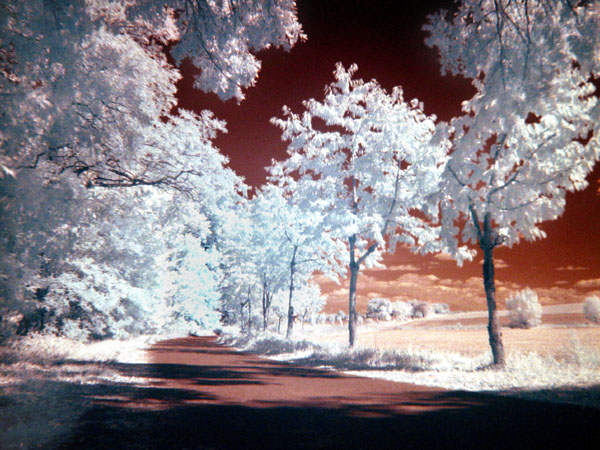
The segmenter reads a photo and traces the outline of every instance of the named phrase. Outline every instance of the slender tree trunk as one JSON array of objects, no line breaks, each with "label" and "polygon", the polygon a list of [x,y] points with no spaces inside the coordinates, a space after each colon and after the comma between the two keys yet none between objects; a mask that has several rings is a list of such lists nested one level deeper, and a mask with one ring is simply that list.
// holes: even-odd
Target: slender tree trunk
[{"label": "slender tree trunk", "polygon": [[251,301],[249,297],[248,302],[248,312],[249,310],[248,317],[248,329],[249,333],[252,333],[252,310]]},{"label": "slender tree trunk", "polygon": [[241,331],[243,334],[244,330],[244,324],[245,326],[244,317],[244,302],[241,302],[240,305],[240,319]]},{"label": "slender tree trunk", "polygon": [[263,331],[266,331],[267,327],[268,311],[269,313],[270,303],[271,298],[270,296],[269,287],[267,282],[263,281],[263,289],[262,302],[263,324]]},{"label": "slender tree trunk", "polygon": [[290,277],[289,294],[288,317],[287,330],[286,335],[286,339],[292,338],[291,337],[293,329],[293,322],[294,312],[292,303],[293,299],[294,283],[294,277],[296,269],[296,256],[298,247],[294,245],[294,248],[291,262],[290,263]]},{"label": "slender tree trunk", "polygon": [[354,347],[356,339],[356,327],[357,323],[356,314],[356,293],[357,279],[360,266],[355,259],[355,250],[356,236],[354,235],[349,238],[350,261],[349,265],[350,271],[349,300],[349,318],[348,322],[349,332],[349,347]]},{"label": "slender tree trunk", "polygon": [[489,341],[493,357],[493,364],[498,367],[503,367],[505,364],[505,351],[503,346],[501,328],[496,305],[493,256],[493,251],[496,244],[491,225],[491,220],[488,213],[484,220],[483,235],[483,239],[480,245],[484,253],[483,270],[484,287],[485,291],[488,310],[488,331]]},{"label": "slender tree trunk", "polygon": [[351,274],[350,278],[349,295],[349,319],[348,323],[349,331],[349,346],[354,347],[356,340],[357,314],[356,316],[356,292],[357,280],[359,269],[359,267],[356,263],[352,262],[350,264],[350,270]]}]

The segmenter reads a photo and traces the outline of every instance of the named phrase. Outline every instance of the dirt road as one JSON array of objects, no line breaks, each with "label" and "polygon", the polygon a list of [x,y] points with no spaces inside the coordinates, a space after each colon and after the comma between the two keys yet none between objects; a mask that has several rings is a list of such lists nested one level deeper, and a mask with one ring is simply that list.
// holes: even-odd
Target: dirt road
[{"label": "dirt road", "polygon": [[600,437],[600,410],[566,405],[558,405],[462,392],[455,392],[350,376],[275,362],[218,345],[214,338],[187,338],[165,341],[151,347],[151,364],[121,364],[118,368],[124,374],[137,376],[146,380],[147,387],[98,387],[87,394],[94,404],[81,419],[70,437],[54,447],[60,449],[271,449],[345,449],[349,448],[442,449],[454,448],[469,449],[568,449],[597,448]]}]

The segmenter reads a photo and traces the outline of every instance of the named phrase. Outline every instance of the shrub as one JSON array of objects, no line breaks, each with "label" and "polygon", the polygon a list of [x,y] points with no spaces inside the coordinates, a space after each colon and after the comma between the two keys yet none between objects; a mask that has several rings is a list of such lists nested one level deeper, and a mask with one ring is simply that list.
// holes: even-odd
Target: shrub
[{"label": "shrub", "polygon": [[450,309],[448,304],[442,303],[433,303],[431,306],[435,314],[448,314],[450,313]]},{"label": "shrub", "polygon": [[389,314],[391,303],[388,299],[382,298],[375,298],[370,300],[367,306],[367,317],[372,318],[376,318],[385,314]]},{"label": "shrub", "polygon": [[341,310],[340,309],[336,315],[336,320],[340,322],[342,322],[348,320],[348,318],[345,312]]},{"label": "shrub", "polygon": [[510,326],[514,328],[532,328],[541,324],[542,308],[539,302],[536,292],[530,289],[525,289],[518,292],[505,303],[509,312]]},{"label": "shrub", "polygon": [[414,302],[413,307],[412,318],[425,318],[428,314],[430,311],[430,307],[427,303],[423,302]]},{"label": "shrub", "polygon": [[583,312],[585,317],[592,322],[600,324],[600,297],[596,296],[590,296],[585,299],[583,307]]},{"label": "shrub", "polygon": [[391,304],[390,312],[393,318],[400,320],[405,320],[412,317],[413,307],[409,302],[398,301]]}]

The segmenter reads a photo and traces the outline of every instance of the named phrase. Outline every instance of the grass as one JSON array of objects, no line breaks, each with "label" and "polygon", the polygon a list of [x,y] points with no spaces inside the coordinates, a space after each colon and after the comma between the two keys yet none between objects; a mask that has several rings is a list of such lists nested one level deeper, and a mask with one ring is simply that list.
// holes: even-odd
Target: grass
[{"label": "grass", "polygon": [[397,349],[378,349],[359,347],[349,350],[346,345],[322,343],[327,340],[320,337],[314,339],[306,338],[288,341],[275,335],[236,338],[230,336],[223,341],[244,350],[303,365],[344,371],[350,374],[428,386],[436,386],[452,390],[487,391],[510,395],[600,407],[600,349],[582,345],[575,336],[559,356],[517,351],[509,353],[506,366],[499,370],[491,367],[492,357],[488,352],[473,356],[455,352],[445,352],[411,348]]},{"label": "grass", "polygon": [[68,433],[90,405],[90,401],[78,395],[78,386],[85,384],[140,384],[149,381],[122,375],[109,365],[114,362],[133,363],[145,361],[143,350],[158,337],[148,336],[125,341],[113,340],[91,343],[84,343],[56,337],[34,335],[0,348],[0,441],[2,449],[33,448],[44,448]]}]

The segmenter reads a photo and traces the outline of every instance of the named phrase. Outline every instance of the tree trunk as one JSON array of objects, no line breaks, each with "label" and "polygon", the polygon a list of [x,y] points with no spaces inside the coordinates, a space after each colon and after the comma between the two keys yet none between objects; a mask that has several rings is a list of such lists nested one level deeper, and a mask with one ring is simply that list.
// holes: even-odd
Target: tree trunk
[{"label": "tree trunk", "polygon": [[350,270],[351,274],[350,278],[349,295],[349,319],[348,323],[349,329],[349,346],[354,347],[356,339],[356,328],[357,324],[356,309],[356,290],[359,267],[355,262],[350,262]]},{"label": "tree trunk", "polygon": [[290,263],[290,275],[289,296],[288,315],[288,319],[286,335],[286,339],[292,338],[291,337],[293,329],[293,322],[294,312],[292,303],[293,299],[294,282],[294,278],[296,267],[296,256],[298,247],[294,245],[294,248],[291,262]]},{"label": "tree trunk", "polygon": [[504,367],[505,363],[505,353],[502,341],[502,337],[501,328],[496,305],[493,256],[493,251],[496,244],[492,231],[489,215],[484,218],[483,236],[483,240],[480,244],[484,254],[483,269],[484,289],[485,289],[488,312],[488,331],[489,341],[493,357],[493,364],[497,367]]},{"label": "tree trunk", "polygon": [[249,310],[248,319],[248,332],[251,333],[252,333],[252,310],[251,301],[249,297],[248,302],[248,312]]},{"label": "tree trunk", "polygon": [[268,282],[264,281],[263,282],[262,307],[263,319],[263,331],[266,331],[267,327],[267,323],[271,297],[270,295]]},{"label": "tree trunk", "polygon": [[356,289],[358,273],[360,266],[356,261],[355,256],[355,251],[356,235],[352,235],[349,239],[350,263],[349,262],[350,274],[349,297],[349,315],[348,319],[349,335],[349,347],[354,347],[356,339]]},{"label": "tree trunk", "polygon": [[240,304],[240,320],[241,332],[244,333],[244,304],[242,301]]}]

